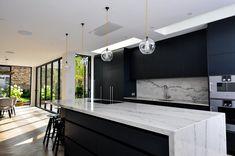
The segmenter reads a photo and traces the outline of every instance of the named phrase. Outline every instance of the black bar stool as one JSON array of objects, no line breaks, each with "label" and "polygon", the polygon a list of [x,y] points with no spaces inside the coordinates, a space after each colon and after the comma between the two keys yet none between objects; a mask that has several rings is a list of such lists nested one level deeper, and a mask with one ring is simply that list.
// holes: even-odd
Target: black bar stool
[{"label": "black bar stool", "polygon": [[[56,131],[55,128],[55,123],[56,119],[57,119],[61,116],[58,114],[50,114],[48,115],[49,119],[49,120],[46,131],[43,142],[44,145],[46,140],[46,148],[48,145],[49,139],[54,137],[55,131]],[[51,132],[52,130],[53,128],[53,132]]]},{"label": "black bar stool", "polygon": [[55,152],[55,156],[57,156],[58,148],[59,148],[59,144],[63,145],[64,141],[64,126],[65,128],[64,123],[64,119],[62,118],[58,118],[55,122],[56,135],[55,138],[53,145],[52,151],[53,149],[53,151],[56,150]]}]

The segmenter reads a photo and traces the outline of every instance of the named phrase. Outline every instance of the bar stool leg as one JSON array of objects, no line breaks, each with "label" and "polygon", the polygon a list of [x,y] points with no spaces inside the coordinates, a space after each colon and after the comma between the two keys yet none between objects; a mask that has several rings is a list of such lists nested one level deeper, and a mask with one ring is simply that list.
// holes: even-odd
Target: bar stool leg
[{"label": "bar stool leg", "polygon": [[[48,131],[48,134],[46,140],[47,138],[46,143],[46,147],[47,147],[49,142],[51,131],[51,127],[52,123],[50,123]],[[53,119],[52,118],[52,120],[53,120]]]},{"label": "bar stool leg", "polygon": [[44,144],[49,133],[49,130],[51,126],[50,126],[52,122],[52,118],[50,118],[47,126],[46,132],[44,137],[43,144]]}]

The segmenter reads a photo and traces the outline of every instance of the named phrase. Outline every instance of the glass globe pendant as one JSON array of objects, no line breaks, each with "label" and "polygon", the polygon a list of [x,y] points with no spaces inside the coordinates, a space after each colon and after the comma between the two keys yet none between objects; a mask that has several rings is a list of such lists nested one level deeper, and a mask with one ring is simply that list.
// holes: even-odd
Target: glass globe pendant
[{"label": "glass globe pendant", "polygon": [[148,37],[148,0],[146,0],[146,33],[145,31],[146,35],[146,38],[140,42],[139,47],[139,49],[142,54],[152,54],[155,50],[155,42],[151,39]]},{"label": "glass globe pendant", "polygon": [[139,48],[142,54],[152,54],[154,52],[155,48],[155,42],[147,36],[146,39],[142,40],[139,45]]},{"label": "glass globe pendant", "polygon": [[101,55],[101,59],[104,61],[109,62],[113,59],[113,52],[107,48],[103,51],[102,51]]}]

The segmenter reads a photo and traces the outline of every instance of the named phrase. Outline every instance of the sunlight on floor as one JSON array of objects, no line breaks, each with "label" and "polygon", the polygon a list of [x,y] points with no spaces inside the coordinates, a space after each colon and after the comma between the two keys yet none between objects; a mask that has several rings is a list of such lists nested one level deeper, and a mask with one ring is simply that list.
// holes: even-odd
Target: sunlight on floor
[{"label": "sunlight on floor", "polygon": [[48,121],[48,117],[46,115],[49,113],[47,112],[42,111],[37,108],[33,107],[17,107],[16,110],[16,116],[14,116],[11,118],[9,118],[6,116],[0,120],[0,142],[3,141],[7,140],[22,134],[27,133],[36,129],[46,126]]},{"label": "sunlight on floor", "polygon": [[14,145],[14,146],[18,146],[26,144],[33,143],[35,141],[40,139],[44,137],[45,133],[44,131],[42,134],[41,132],[41,134],[36,136],[36,138],[34,137],[31,138],[23,141]]}]

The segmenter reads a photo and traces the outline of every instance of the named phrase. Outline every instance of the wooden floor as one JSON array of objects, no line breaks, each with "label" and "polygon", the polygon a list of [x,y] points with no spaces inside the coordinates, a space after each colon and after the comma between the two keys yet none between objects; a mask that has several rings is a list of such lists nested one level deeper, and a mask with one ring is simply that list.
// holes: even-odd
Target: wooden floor
[{"label": "wooden floor", "polygon": [[[5,118],[0,118],[0,156],[53,156],[54,154],[52,151],[52,143],[51,139],[47,149],[43,144],[43,139],[48,121],[47,112],[35,107],[23,106],[25,107],[16,107],[16,116],[9,118],[7,112],[4,117]],[[58,154],[58,156],[63,156],[63,148],[60,147]]]}]

